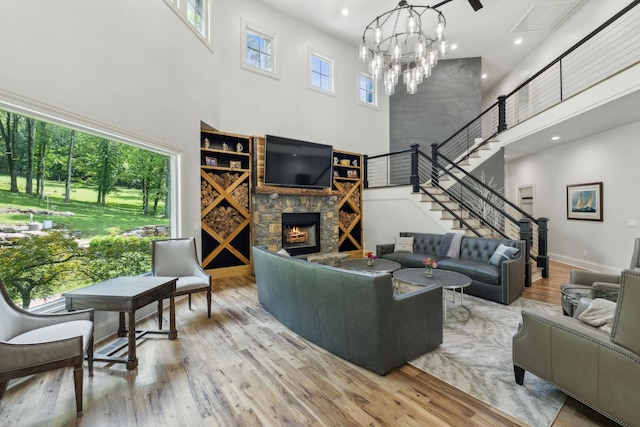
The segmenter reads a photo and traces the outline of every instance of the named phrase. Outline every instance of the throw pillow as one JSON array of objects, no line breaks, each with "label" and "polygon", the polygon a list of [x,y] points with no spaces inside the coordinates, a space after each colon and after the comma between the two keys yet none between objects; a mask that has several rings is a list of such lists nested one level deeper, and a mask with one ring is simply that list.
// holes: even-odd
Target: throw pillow
[{"label": "throw pillow", "polygon": [[289,257],[290,255],[284,248],[277,252],[277,253],[281,255],[287,256]]},{"label": "throw pillow", "polygon": [[600,329],[609,334],[611,333],[612,325],[616,306],[615,302],[602,298],[595,298],[590,303],[588,307],[578,316],[579,320],[589,325]]},{"label": "throw pillow", "polygon": [[510,259],[517,255],[520,250],[517,248],[500,244],[495,251],[489,260],[489,264],[496,265],[494,266],[499,266],[501,261]]},{"label": "throw pillow", "polygon": [[398,252],[413,253],[413,249],[414,237],[395,237],[394,252]]}]

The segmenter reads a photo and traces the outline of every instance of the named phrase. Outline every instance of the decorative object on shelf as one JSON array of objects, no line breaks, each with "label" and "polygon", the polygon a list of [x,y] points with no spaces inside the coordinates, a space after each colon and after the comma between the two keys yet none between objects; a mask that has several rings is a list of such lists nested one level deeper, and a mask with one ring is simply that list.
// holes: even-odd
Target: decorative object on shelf
[{"label": "decorative object on shelf", "polygon": [[347,170],[347,177],[350,178],[357,178],[357,171],[355,170]]},{"label": "decorative object on shelf", "polygon": [[217,166],[217,159],[212,157],[206,156],[205,159],[206,166]]},{"label": "decorative object on shelf", "polygon": [[[440,11],[430,6],[408,4],[406,0],[401,0],[395,8],[376,17],[365,29],[362,36],[362,43],[359,49],[359,57],[362,62],[369,62],[369,71],[374,81],[383,80],[385,92],[389,96],[394,94],[396,85],[401,78],[409,94],[417,93],[417,85],[421,83],[431,75],[431,69],[437,65],[438,56],[444,56],[447,50],[447,43],[444,32],[446,25],[445,17]],[[426,34],[427,30],[433,30],[432,34]]]},{"label": "decorative object on shelf", "polygon": [[204,148],[209,149],[210,147],[210,142],[208,138],[204,138]]},{"label": "decorative object on shelf", "polygon": [[338,157],[334,157],[333,160],[335,165],[336,165],[340,162],[339,161]]},{"label": "decorative object on shelf", "polygon": [[230,168],[235,169],[240,169],[242,166],[240,161],[230,161]]},{"label": "decorative object on shelf", "polygon": [[358,160],[356,159],[352,161],[352,165],[357,167],[358,165]]},{"label": "decorative object on shelf", "polygon": [[236,147],[236,151],[238,152],[242,152],[244,151],[244,147],[241,143],[237,143]]},{"label": "decorative object on shelf", "polygon": [[372,266],[373,266],[377,257],[374,253],[370,251],[365,254],[368,259],[367,261],[367,265]]},{"label": "decorative object on shelf", "polygon": [[425,266],[425,271],[424,273],[426,277],[432,277],[433,273],[433,269],[437,268],[437,264],[435,260],[431,258],[422,258],[422,262]]},{"label": "decorative object on shelf", "polygon": [[223,151],[229,151],[230,149],[230,147],[226,142],[222,144],[222,147]]},{"label": "decorative object on shelf", "polygon": [[339,177],[339,172],[337,170],[333,170],[333,176],[335,177]]},{"label": "decorative object on shelf", "polygon": [[340,162],[341,165],[345,166],[349,166],[351,162],[350,161],[349,159],[341,159]]}]

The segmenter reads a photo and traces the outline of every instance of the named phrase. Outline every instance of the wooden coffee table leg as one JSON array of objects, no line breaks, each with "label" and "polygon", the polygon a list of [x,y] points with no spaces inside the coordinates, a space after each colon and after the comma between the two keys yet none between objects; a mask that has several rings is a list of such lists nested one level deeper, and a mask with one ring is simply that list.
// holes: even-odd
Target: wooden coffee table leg
[{"label": "wooden coffee table leg", "polygon": [[173,292],[170,297],[170,324],[169,339],[172,340],[177,338],[177,333],[175,321],[175,295]]},{"label": "wooden coffee table leg", "polygon": [[118,338],[119,337],[124,337],[126,334],[125,320],[125,316],[124,312],[119,312],[119,325],[117,333]]},{"label": "wooden coffee table leg", "polygon": [[126,363],[127,370],[133,370],[137,368],[138,364],[136,353],[136,339],[135,316],[135,311],[128,312],[129,319],[128,342],[128,359]]}]

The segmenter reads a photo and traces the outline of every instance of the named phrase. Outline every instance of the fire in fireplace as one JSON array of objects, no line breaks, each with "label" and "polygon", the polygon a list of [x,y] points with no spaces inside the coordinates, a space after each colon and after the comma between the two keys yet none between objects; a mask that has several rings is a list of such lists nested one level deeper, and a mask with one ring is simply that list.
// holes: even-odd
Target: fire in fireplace
[{"label": "fire in fireplace", "polygon": [[282,213],[282,247],[292,255],[308,254],[313,253],[320,252],[320,213]]}]

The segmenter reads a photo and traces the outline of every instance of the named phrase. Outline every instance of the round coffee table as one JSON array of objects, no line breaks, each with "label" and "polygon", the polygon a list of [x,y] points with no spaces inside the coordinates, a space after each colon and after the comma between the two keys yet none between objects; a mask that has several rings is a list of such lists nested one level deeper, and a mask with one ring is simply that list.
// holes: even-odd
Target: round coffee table
[{"label": "round coffee table", "polygon": [[392,273],[397,270],[401,268],[400,264],[396,262],[388,260],[380,259],[375,260],[374,265],[367,265],[368,258],[357,258],[355,259],[348,259],[343,261],[340,265],[341,268],[364,271],[371,272],[383,272]]},{"label": "round coffee table", "polygon": [[[453,301],[455,304],[455,290],[460,289],[461,298],[460,305],[465,308],[463,304],[464,288],[471,284],[471,278],[460,273],[438,269],[434,269],[431,277],[426,277],[424,273],[425,268],[407,268],[396,271],[393,275],[394,279],[417,286],[425,286],[433,284],[441,285],[443,289],[448,289],[453,291]],[[444,305],[444,316],[446,319],[446,302]]]}]

